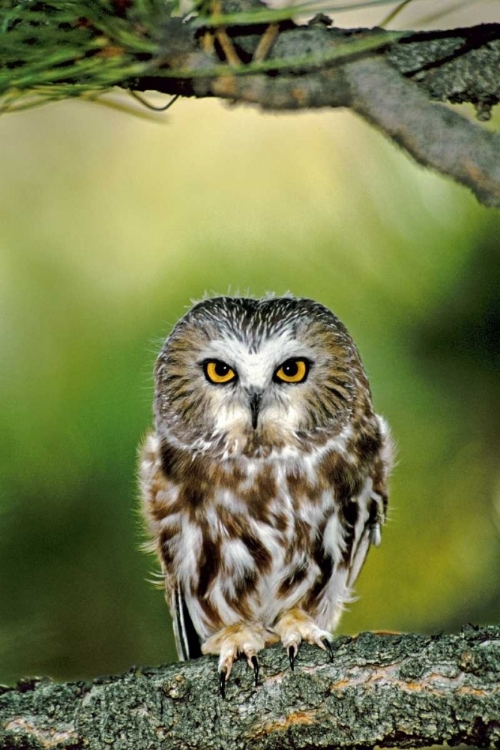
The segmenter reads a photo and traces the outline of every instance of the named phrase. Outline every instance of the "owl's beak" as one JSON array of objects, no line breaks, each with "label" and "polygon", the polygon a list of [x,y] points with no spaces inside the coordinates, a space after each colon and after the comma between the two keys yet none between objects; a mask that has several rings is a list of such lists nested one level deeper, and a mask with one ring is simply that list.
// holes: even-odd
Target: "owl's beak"
[{"label": "owl's beak", "polygon": [[249,402],[252,419],[252,426],[255,431],[257,428],[258,422],[258,418],[261,404],[262,394],[260,391],[252,391],[250,394]]}]

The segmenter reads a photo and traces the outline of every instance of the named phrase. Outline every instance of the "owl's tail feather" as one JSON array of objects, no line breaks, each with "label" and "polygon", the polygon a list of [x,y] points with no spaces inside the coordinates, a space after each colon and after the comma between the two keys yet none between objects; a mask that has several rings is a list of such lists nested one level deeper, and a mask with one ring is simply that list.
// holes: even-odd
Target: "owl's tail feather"
[{"label": "owl's tail feather", "polygon": [[198,658],[202,656],[200,640],[194,626],[186,604],[183,592],[179,584],[175,587],[173,619],[174,625],[174,633],[178,655],[180,660],[184,661],[189,659]]}]

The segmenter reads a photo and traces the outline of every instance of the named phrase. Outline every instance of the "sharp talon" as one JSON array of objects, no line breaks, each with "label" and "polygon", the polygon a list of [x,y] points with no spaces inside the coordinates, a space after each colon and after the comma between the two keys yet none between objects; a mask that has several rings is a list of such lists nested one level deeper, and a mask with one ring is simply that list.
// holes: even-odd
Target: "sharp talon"
[{"label": "sharp talon", "polygon": [[290,645],[288,649],[288,654],[290,666],[291,670],[294,671],[295,659],[296,654],[294,645]]},{"label": "sharp talon", "polygon": [[219,683],[220,695],[222,699],[225,699],[226,695],[225,689],[226,687],[226,670],[224,669],[219,672]]},{"label": "sharp talon", "polygon": [[251,658],[251,662],[253,666],[254,674],[254,686],[256,687],[258,686],[259,668],[259,663],[257,658],[254,654]]},{"label": "sharp talon", "polygon": [[330,660],[332,663],[334,659],[334,653],[332,645],[329,639],[328,638],[324,638],[323,637],[322,642],[329,654]]}]

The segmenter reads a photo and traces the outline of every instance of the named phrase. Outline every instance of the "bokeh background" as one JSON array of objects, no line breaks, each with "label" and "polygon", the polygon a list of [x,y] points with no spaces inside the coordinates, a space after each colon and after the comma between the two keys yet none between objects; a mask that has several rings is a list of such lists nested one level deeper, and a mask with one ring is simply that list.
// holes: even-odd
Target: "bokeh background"
[{"label": "bokeh background", "polygon": [[[48,674],[61,679],[88,677],[176,659],[168,616],[161,592],[150,584],[157,564],[139,549],[144,538],[139,516],[135,472],[137,446],[150,425],[153,363],[161,341],[192,300],[208,291],[261,294],[270,291],[314,297],[333,309],[348,326],[358,344],[372,384],[376,406],[392,425],[400,456],[392,483],[391,512],[381,548],[372,552],[358,584],[359,599],[342,620],[341,632],[380,629],[423,631],[452,630],[467,622],[500,622],[500,470],[499,466],[500,214],[480,207],[466,190],[420,168],[353,115],[336,111],[275,116],[215,102],[181,100],[165,116],[131,115],[99,105],[78,101],[0,117],[0,232],[0,681],[11,682],[25,675]],[[441,27],[500,19],[499,3],[450,3]],[[345,26],[379,22],[386,11],[378,9],[369,15],[340,14],[335,20]],[[418,12],[411,6],[398,25],[417,25]],[[435,4],[422,2],[417,11],[431,16]],[[499,115],[486,127],[499,128]]]}]

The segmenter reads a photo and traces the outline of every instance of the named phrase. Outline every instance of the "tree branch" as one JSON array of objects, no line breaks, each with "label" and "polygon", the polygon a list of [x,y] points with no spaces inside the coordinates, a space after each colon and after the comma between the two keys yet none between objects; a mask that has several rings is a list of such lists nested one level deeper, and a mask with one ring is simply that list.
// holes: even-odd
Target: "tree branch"
[{"label": "tree branch", "polygon": [[[212,16],[187,23],[171,16],[165,0],[76,0],[70,4],[61,0],[44,3],[9,2],[8,9],[0,12],[0,91],[6,111],[34,103],[32,96],[59,99],[71,96],[94,96],[115,86],[141,91],[154,90],[175,95],[220,98],[256,104],[265,110],[292,110],[323,107],[349,107],[399,144],[418,161],[471,188],[481,203],[500,208],[500,136],[431,101],[474,103],[480,119],[487,119],[492,107],[500,102],[500,23],[439,32],[397,33],[374,29],[347,30],[330,27],[330,20],[321,15],[304,27],[283,18],[289,11],[271,11],[256,0],[224,0],[236,4],[236,13],[226,16]],[[220,44],[202,45],[207,33],[201,25],[226,29],[242,65],[228,64]],[[252,59],[270,20],[278,24],[278,34],[265,60]]]},{"label": "tree branch", "polygon": [[354,638],[340,637],[335,642],[334,663],[327,663],[324,652],[304,645],[295,672],[290,672],[285,652],[278,645],[261,653],[261,683],[254,689],[251,674],[242,661],[235,665],[228,688],[228,699],[224,701],[218,696],[215,658],[206,658],[165,667],[133,669],[123,676],[98,679],[91,683],[54,684],[45,680],[24,681],[0,695],[0,748],[31,750],[73,748],[153,749],[157,748],[196,749],[251,747],[255,749],[331,747],[341,748],[412,747],[462,743],[479,747],[500,747],[500,626],[477,628],[468,625],[460,634],[435,636],[375,634],[365,633]]},{"label": "tree branch", "polygon": [[404,79],[381,59],[366,59],[346,66],[345,73],[351,89],[351,108],[401,146],[420,163],[454,179],[470,188],[481,202],[488,206],[500,208],[500,136],[484,129],[442,105],[429,102],[424,93]]}]

